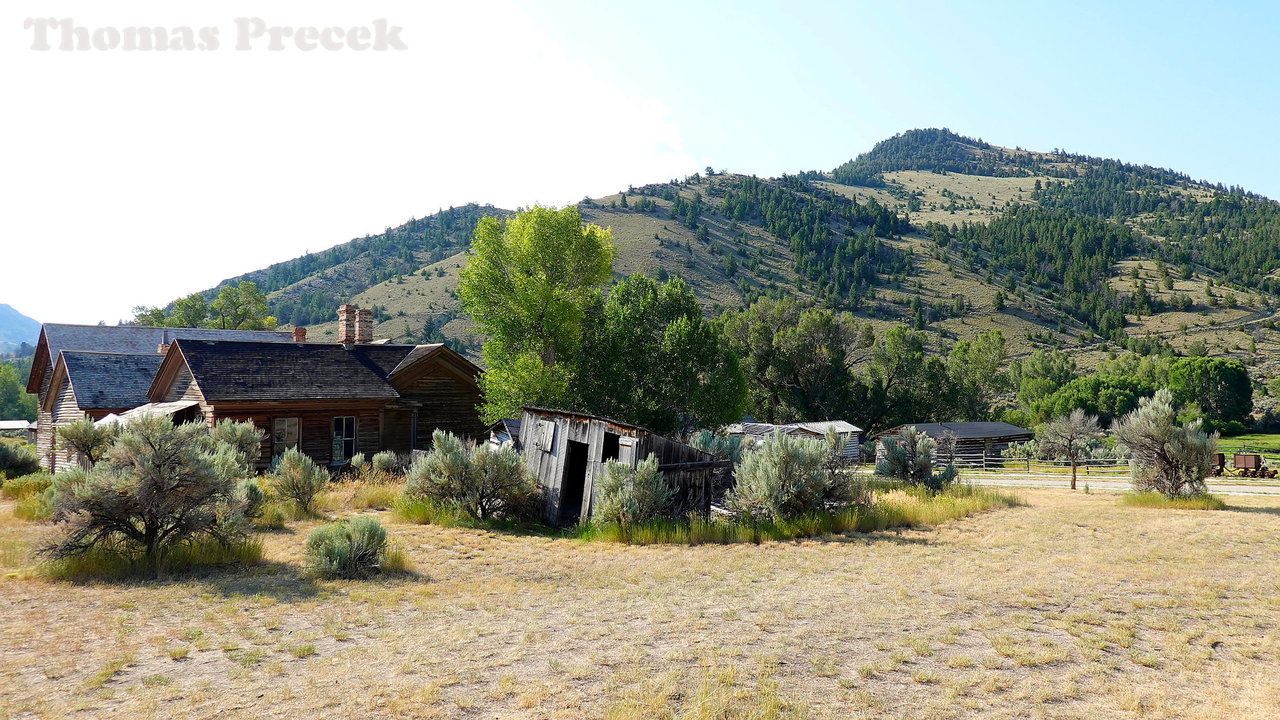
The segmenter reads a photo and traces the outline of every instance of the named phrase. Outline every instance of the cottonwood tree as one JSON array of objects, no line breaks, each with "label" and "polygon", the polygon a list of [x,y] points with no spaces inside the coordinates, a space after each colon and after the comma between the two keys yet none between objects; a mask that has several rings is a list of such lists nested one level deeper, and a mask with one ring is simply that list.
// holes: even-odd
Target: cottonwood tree
[{"label": "cottonwood tree", "polygon": [[1161,389],[1152,397],[1141,399],[1136,410],[1123,417],[1113,428],[1115,439],[1129,449],[1132,482],[1136,490],[1158,492],[1168,497],[1206,493],[1205,479],[1212,470],[1218,433],[1206,434],[1202,429],[1202,422],[1198,419],[1184,426],[1177,425],[1172,393],[1167,389]]},{"label": "cottonwood tree", "polygon": [[584,314],[609,278],[615,251],[609,229],[583,223],[576,206],[559,209],[536,206],[507,220],[485,217],[476,226],[468,260],[459,279],[459,297],[465,311],[476,321],[479,331],[489,336],[481,351],[487,368],[480,382],[487,396],[481,411],[488,422],[513,415],[522,404],[556,402],[567,387],[570,370],[567,364],[579,346]]},{"label": "cottonwood tree", "polygon": [[1047,457],[1062,457],[1070,463],[1071,471],[1071,489],[1075,490],[1077,486],[1077,467],[1080,460],[1088,457],[1090,449],[1096,445],[1101,435],[1097,416],[1088,415],[1081,409],[1076,409],[1069,414],[1052,419],[1043,425],[1038,436],[1038,446],[1041,453]]},{"label": "cottonwood tree", "polygon": [[715,326],[704,319],[693,291],[679,277],[660,284],[643,275],[632,275],[616,284],[602,305],[587,314],[581,351],[574,364],[574,406],[589,412],[626,421],[665,433],[689,433],[700,427],[717,427],[740,419],[747,406],[747,384],[735,353],[725,345]]}]

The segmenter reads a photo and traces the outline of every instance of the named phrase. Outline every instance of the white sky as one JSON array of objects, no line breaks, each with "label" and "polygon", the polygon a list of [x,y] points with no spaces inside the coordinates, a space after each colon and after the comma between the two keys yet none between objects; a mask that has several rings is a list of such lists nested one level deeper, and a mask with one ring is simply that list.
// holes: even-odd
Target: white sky
[{"label": "white sky", "polygon": [[[500,3],[283,3],[73,2],[7,2],[0,11],[3,68],[0,90],[8,100],[0,165],[0,221],[4,234],[0,300],[41,321],[90,323],[128,318],[134,304],[160,304],[234,276],[471,200],[511,207],[539,202],[560,204],[646,182],[690,174],[710,161],[689,155],[662,102],[623,91],[558,51],[519,9]],[[220,49],[211,52],[33,51],[34,31],[22,27],[26,17],[71,17],[77,26],[218,26]],[[366,25],[380,17],[399,27],[408,51],[267,51],[265,37],[251,51],[235,51],[235,17],[256,16],[278,25]]]}]

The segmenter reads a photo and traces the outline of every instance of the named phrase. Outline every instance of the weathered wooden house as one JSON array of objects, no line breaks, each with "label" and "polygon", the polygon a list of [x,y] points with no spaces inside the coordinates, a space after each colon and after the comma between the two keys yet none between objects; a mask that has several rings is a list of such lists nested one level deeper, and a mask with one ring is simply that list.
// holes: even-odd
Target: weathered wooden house
[{"label": "weathered wooden house", "polygon": [[257,462],[261,467],[294,446],[321,464],[341,465],[357,453],[372,454],[386,449],[403,453],[428,447],[432,431],[440,429],[473,439],[487,435],[477,409],[481,397],[476,381],[479,368],[443,344],[405,345],[370,343],[273,343],[179,339],[171,345],[146,395],[155,404],[188,404],[195,416],[211,425],[222,419],[250,421],[268,433]]},{"label": "weathered wooden house", "polygon": [[1023,442],[1034,438],[1033,431],[1002,422],[946,422],[942,423],[920,423],[896,426],[877,434],[877,462],[883,459],[883,439],[888,436],[897,435],[903,427],[913,426],[919,432],[923,432],[939,444],[935,454],[935,461],[972,465],[980,465],[1001,459],[1001,453],[1013,442]]},{"label": "weathered wooden house", "polygon": [[[64,352],[92,353],[102,355],[149,357],[156,363],[172,341],[181,338],[217,338],[274,342],[291,342],[294,335],[287,331],[233,331],[187,328],[45,324],[41,329],[27,383],[27,392],[37,396],[36,446],[42,468],[53,469],[59,455],[65,460],[67,453],[58,446],[56,426],[84,416],[97,418],[126,407],[95,407],[99,403],[121,403],[128,393],[112,393],[113,397],[89,398],[107,383],[98,373],[112,363],[130,366],[124,383],[136,390],[136,365],[129,365],[133,361],[100,359],[97,363],[87,360],[79,365],[73,364],[71,375],[80,377],[81,393],[73,397],[65,396],[71,383],[65,370],[58,384],[54,385],[54,374]],[[139,404],[146,402],[144,386],[141,399],[129,394]],[[76,416],[77,407],[84,412]]]},{"label": "weathered wooden house", "polygon": [[855,459],[859,456],[861,429],[850,423],[840,420],[829,420],[780,424],[749,422],[736,423],[726,427],[724,431],[730,436],[741,437],[744,443],[759,444],[775,433],[819,439],[825,439],[827,429],[833,429],[840,437],[843,443],[842,456]]},{"label": "weathered wooden house", "polygon": [[668,485],[677,490],[677,512],[709,512],[713,498],[725,489],[733,463],[637,426],[591,415],[554,409],[526,407],[519,425],[519,440],[528,468],[547,497],[546,518],[552,523],[570,525],[590,516],[598,494],[598,482],[602,479],[606,462],[610,459],[632,467],[653,454]]},{"label": "weathered wooden house", "polygon": [[78,418],[111,416],[125,422],[140,416],[161,413],[179,421],[251,420],[269,434],[257,463],[262,467],[287,448],[298,447],[319,462],[337,465],[349,460],[355,452],[424,450],[437,427],[473,439],[488,432],[478,413],[477,366],[442,344],[398,345],[372,340],[372,311],[344,304],[339,310],[339,343],[307,343],[305,327],[283,332],[120,326],[43,325],[27,387],[38,396],[37,445],[43,467],[55,470],[72,458],[58,444],[57,427]]}]

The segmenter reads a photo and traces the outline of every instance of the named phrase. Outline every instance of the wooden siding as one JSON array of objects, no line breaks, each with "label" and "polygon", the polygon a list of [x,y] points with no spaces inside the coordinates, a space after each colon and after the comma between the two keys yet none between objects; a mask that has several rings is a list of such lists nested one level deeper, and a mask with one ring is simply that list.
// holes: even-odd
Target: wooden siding
[{"label": "wooden siding", "polygon": [[[418,450],[428,447],[433,430],[439,429],[473,440],[479,440],[486,436],[489,427],[480,419],[478,407],[483,398],[480,392],[472,382],[463,379],[437,362],[427,364],[427,372],[409,381],[395,383],[403,403],[419,402],[417,430]],[[409,413],[405,412],[402,417],[398,411],[394,422],[401,425],[392,433],[397,437],[403,437],[403,444],[407,448],[409,433]]]},{"label": "wooden siding", "polygon": [[214,411],[209,417],[211,422],[227,419],[240,422],[250,421],[266,434],[256,463],[260,469],[269,466],[272,460],[272,434],[275,418],[299,418],[299,449],[318,463],[326,465],[332,462],[332,423],[334,417],[355,416],[357,424],[357,452],[372,454],[384,449],[381,440],[381,410],[376,408],[320,407],[302,408],[278,404],[271,409],[223,409],[215,406]]},{"label": "wooden siding", "polygon": [[[569,441],[584,443],[588,450],[582,502],[577,517],[588,518],[598,500],[598,482],[605,472],[604,443],[606,432],[619,436],[618,462],[633,468],[651,454],[655,456],[669,485],[677,489],[679,511],[708,512],[718,481],[723,485],[725,470],[731,463],[719,461],[695,448],[636,427],[612,422],[606,419],[563,413],[546,413],[527,410],[522,417],[520,435],[527,468],[534,476],[546,496],[546,518],[553,523],[574,515],[573,508],[563,507]],[[554,428],[549,446],[543,441],[545,424],[550,422]]]},{"label": "wooden siding", "polygon": [[46,364],[45,369],[41,377],[40,386],[37,398],[37,432],[36,447],[40,465],[42,469],[51,470],[50,459],[53,452],[56,440],[53,424],[52,412],[45,409],[45,400],[49,392],[53,370],[52,364]]}]

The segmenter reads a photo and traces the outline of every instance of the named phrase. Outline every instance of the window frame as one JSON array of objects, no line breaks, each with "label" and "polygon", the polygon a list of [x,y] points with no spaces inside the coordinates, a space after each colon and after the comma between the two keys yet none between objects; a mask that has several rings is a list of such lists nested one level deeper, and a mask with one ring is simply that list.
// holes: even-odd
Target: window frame
[{"label": "window frame", "polygon": [[[352,414],[342,416],[333,416],[331,423],[331,442],[333,455],[331,460],[336,463],[349,461],[358,451],[358,418]],[[340,420],[344,432],[340,436],[339,431]]]},{"label": "window frame", "polygon": [[[272,457],[278,457],[291,448],[300,448],[301,430],[300,418],[296,416],[272,417]],[[293,443],[288,443],[289,427],[290,422],[293,427]],[[284,422],[283,429],[284,438],[280,440],[281,428]]]}]

